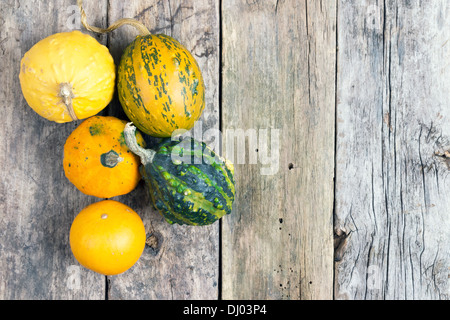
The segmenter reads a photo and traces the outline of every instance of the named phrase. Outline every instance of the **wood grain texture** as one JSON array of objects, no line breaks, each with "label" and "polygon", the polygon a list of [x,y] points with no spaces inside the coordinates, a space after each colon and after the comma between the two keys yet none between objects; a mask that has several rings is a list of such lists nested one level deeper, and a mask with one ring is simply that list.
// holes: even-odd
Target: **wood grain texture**
[{"label": "wood grain texture", "polygon": [[[72,1],[45,2],[28,0],[29,1],[1,1],[0,6],[0,70],[0,78],[2,85],[0,92],[0,198],[0,299],[104,299],[105,281],[103,276],[95,274],[79,266],[71,252],[69,244],[69,232],[72,221],[78,212],[88,204],[96,201],[94,198],[82,195],[65,177],[62,164],[63,154],[63,146],[67,137],[79,123],[57,124],[40,117],[27,104],[23,97],[18,77],[21,58],[34,44],[45,37],[57,32],[68,31],[75,26],[71,18],[74,12],[71,7]],[[100,24],[106,12],[106,1],[99,1],[95,4],[96,12],[91,18]],[[104,38],[97,37],[101,42]]]},{"label": "wood grain texture", "polygon": [[[109,277],[108,299],[218,299],[219,255],[219,223],[203,227],[169,225],[153,208],[146,188],[142,182],[139,187],[130,194],[115,199],[132,206],[141,216],[148,230],[148,245],[138,263],[128,272],[119,276]],[[193,55],[200,67],[205,83],[205,98],[206,106],[201,119],[200,134],[209,129],[219,129],[219,12],[218,2],[214,0],[190,1],[159,1],[153,0],[129,2],[110,1],[108,19],[112,22],[125,17],[134,18],[145,24],[151,33],[163,33],[173,37],[182,43]],[[134,28],[125,26],[109,34],[109,46],[117,65],[126,46],[138,35]],[[111,105],[110,114],[126,119],[118,99]]]},{"label": "wood grain texture", "polygon": [[[245,164],[239,160],[240,153],[229,159],[235,162],[237,197],[233,213],[223,221],[223,299],[333,299],[333,204],[335,87],[336,9],[334,1],[251,1],[229,0],[223,2],[222,12],[223,40],[223,130],[225,154],[230,157],[230,146],[238,146],[231,139],[230,130],[255,130],[260,144],[267,135],[268,146],[247,144]],[[272,133],[279,129],[279,146],[276,146]],[[271,166],[277,167],[270,175],[261,170]],[[263,160],[272,153],[277,155],[269,163]],[[258,130],[268,129],[267,134]]]},{"label": "wood grain texture", "polygon": [[447,0],[427,1],[341,1],[339,6],[338,36],[339,40],[338,73],[336,199],[336,230],[337,240],[335,297],[339,299],[448,299],[450,291],[448,278],[450,262],[450,181],[448,156],[450,133],[449,121],[450,115],[450,51],[449,46],[450,4]]},{"label": "wood grain texture", "polygon": [[[210,227],[170,226],[152,207],[143,181],[131,194],[114,198],[132,207],[143,219],[148,232],[147,246],[139,262],[124,274],[106,278],[80,266],[69,249],[70,224],[81,209],[99,199],[82,194],[65,178],[62,163],[64,141],[82,121],[58,125],[40,117],[24,101],[19,82],[20,59],[36,42],[53,33],[78,29],[92,35],[109,48],[117,64],[125,47],[137,36],[136,30],[128,25],[103,36],[87,32],[78,22],[76,1],[9,0],[0,2],[0,253],[0,299],[327,299],[449,299],[450,233],[450,31],[450,3],[446,0],[253,0],[83,1],[89,23],[103,28],[120,18],[131,17],[143,22],[152,32],[174,36],[191,51],[201,67],[206,87],[206,107],[199,132],[222,128],[222,153],[235,162],[237,197],[232,214]],[[111,105],[100,113],[126,119],[116,95]],[[240,144],[244,135],[257,140]],[[218,144],[212,135],[205,142]],[[150,145],[157,140],[146,137]]]}]

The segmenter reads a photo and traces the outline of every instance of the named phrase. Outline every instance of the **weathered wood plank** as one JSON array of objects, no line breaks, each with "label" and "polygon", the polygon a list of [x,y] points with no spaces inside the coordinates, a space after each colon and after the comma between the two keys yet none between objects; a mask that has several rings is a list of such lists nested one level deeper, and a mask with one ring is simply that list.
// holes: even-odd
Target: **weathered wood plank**
[{"label": "weathered wood plank", "polygon": [[[118,276],[109,277],[109,299],[218,299],[219,243],[219,223],[204,227],[194,227],[170,225],[153,209],[145,187],[143,183],[130,194],[116,199],[131,206],[141,215],[148,229],[149,244],[138,262],[130,271]],[[206,107],[201,119],[202,131],[219,128],[219,13],[218,2],[214,0],[190,1],[153,1],[122,2],[118,1],[110,2],[108,20],[112,22],[125,17],[134,18],[144,23],[152,33],[164,33],[177,39],[191,52],[198,62],[204,78],[206,89]],[[131,27],[124,26],[109,35],[109,47],[117,63],[119,63],[122,52],[136,36],[136,31]],[[111,110],[111,115],[126,119],[118,100]]]},{"label": "weathered wood plank", "polygon": [[[79,266],[71,252],[69,244],[69,232],[71,224],[76,214],[95,199],[83,195],[65,178],[62,164],[63,146],[67,137],[78,123],[56,124],[38,116],[27,104],[22,95],[19,81],[20,59],[37,41],[56,32],[68,31],[79,26],[73,18],[75,12],[74,1],[47,2],[28,0],[26,1],[1,1],[0,6],[0,80],[2,84],[0,88],[0,198],[0,299],[103,299],[105,294],[105,280],[103,276],[91,272]],[[95,12],[91,17],[94,22],[103,23],[106,12],[106,1],[96,1],[95,4],[87,4],[87,8]]]},{"label": "weathered wood plank", "polygon": [[450,32],[450,4],[447,0],[425,1],[341,1],[339,2],[338,41],[339,46],[338,69],[336,211],[336,233],[340,244],[336,253],[336,280],[335,287],[336,299],[448,299],[450,291],[448,278],[450,262],[450,187],[448,151],[450,147],[450,66]]},{"label": "weathered wood plank", "polygon": [[[222,14],[223,38],[223,118],[224,154],[235,162],[237,194],[234,212],[223,220],[223,299],[333,299],[333,202],[335,97],[336,17],[335,1],[257,1],[229,0],[223,2]],[[241,129],[250,135],[253,129],[259,145],[248,143],[245,150],[239,149],[239,143],[233,141],[232,130]],[[230,149],[234,145],[236,156],[231,157]],[[243,153],[247,155],[244,162],[239,160]],[[279,144],[277,145],[277,129],[279,133]],[[264,144],[265,136],[268,144]]]}]

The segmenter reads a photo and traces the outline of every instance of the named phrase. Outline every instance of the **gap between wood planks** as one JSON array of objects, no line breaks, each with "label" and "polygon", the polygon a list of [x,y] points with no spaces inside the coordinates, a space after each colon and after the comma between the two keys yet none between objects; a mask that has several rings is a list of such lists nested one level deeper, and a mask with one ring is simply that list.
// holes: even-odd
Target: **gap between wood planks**
[{"label": "gap between wood planks", "polygon": [[[332,212],[333,216],[334,244],[334,248],[333,267],[335,262],[340,260],[343,255],[338,253],[344,251],[346,242],[348,236],[349,235],[342,230],[336,230],[336,220],[335,222],[336,214],[336,182],[337,154],[337,139],[338,135],[337,124],[338,112],[337,114],[338,94],[338,68],[339,46],[338,48],[339,40],[339,21],[338,17],[339,9],[339,2],[340,1],[336,0],[336,18],[335,25],[336,29],[335,40],[335,101],[334,108],[335,106],[334,123],[334,166],[333,189],[333,205]],[[334,266],[333,269],[333,287],[336,282],[336,274]],[[333,301],[335,298],[335,289],[332,293],[333,295]]]},{"label": "gap between wood planks", "polygon": [[[218,118],[219,126],[219,132],[223,132],[223,126],[222,122],[223,118],[222,109],[222,98],[223,94],[222,90],[223,76],[223,59],[222,54],[223,42],[222,11],[222,0],[219,0],[219,8],[218,12],[219,26],[219,72],[218,92],[219,110],[219,120]],[[219,242],[218,255],[219,253],[218,262],[218,300],[222,300],[222,285],[223,279],[222,275],[223,269],[223,263],[222,254],[223,256],[222,239],[223,235],[222,232],[223,224],[222,219],[219,219],[219,226],[218,230],[219,234]],[[222,147],[222,143],[220,143],[220,147]],[[222,150],[220,150],[220,154],[222,154]]]}]

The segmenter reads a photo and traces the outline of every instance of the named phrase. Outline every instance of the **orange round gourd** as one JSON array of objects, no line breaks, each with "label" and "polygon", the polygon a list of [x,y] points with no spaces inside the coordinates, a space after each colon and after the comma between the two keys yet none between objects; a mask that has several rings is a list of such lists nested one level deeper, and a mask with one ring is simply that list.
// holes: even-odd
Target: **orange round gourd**
[{"label": "orange round gourd", "polygon": [[83,209],[76,217],[73,222],[70,231],[70,246],[73,254],[79,263],[83,266],[91,270],[104,275],[114,275],[122,273],[131,268],[139,259],[145,247],[146,234],[144,225],[139,215],[127,205],[113,200],[104,200],[92,204]]},{"label": "orange round gourd", "polygon": [[[138,157],[129,150],[124,139],[123,131],[127,122],[117,118],[109,116],[93,116],[83,122],[70,134],[65,143],[63,165],[66,177],[72,183],[83,193],[101,198],[110,198],[131,192],[137,185],[141,178],[139,170],[140,161]],[[145,145],[142,135],[138,132],[136,136],[140,145]]]}]

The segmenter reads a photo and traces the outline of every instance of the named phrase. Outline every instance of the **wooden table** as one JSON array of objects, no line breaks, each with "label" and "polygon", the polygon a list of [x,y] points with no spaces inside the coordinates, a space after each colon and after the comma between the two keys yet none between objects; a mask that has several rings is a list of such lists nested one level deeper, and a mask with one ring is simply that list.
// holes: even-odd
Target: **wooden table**
[{"label": "wooden table", "polygon": [[[18,80],[20,59],[36,42],[53,33],[82,28],[75,0],[52,1],[10,0],[0,3],[0,124],[0,299],[449,299],[450,289],[450,2],[446,0],[421,1],[291,0],[210,0],[84,1],[89,24],[104,27],[123,17],[139,19],[154,33],[165,33],[178,39],[193,53],[203,71],[206,87],[206,108],[202,118],[202,130],[222,130],[223,152],[228,154],[234,145],[237,194],[233,213],[209,227],[172,226],[151,208],[144,183],[128,195],[115,198],[137,210],[147,227],[149,242],[139,262],[122,275],[103,277],[80,266],[71,253],[68,234],[73,219],[84,206],[100,200],[80,193],[64,176],[61,157],[65,140],[81,121],[58,125],[40,117],[25,103]],[[133,28],[125,26],[106,35],[91,34],[109,48],[117,64],[124,49],[137,35]],[[117,97],[101,114],[125,118]],[[237,149],[243,133],[251,138],[244,148]]]}]

